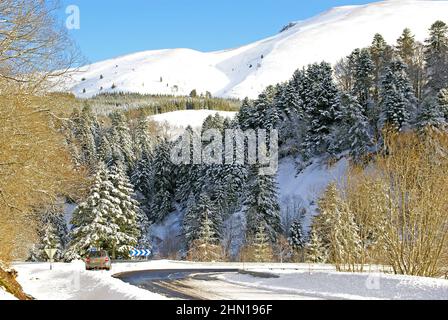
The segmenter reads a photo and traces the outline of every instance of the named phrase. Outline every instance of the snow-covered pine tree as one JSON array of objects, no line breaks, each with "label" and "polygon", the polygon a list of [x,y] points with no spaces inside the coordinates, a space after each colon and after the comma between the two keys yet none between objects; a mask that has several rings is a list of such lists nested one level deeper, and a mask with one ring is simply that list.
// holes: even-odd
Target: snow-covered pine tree
[{"label": "snow-covered pine tree", "polygon": [[380,122],[383,128],[387,128],[394,131],[401,131],[403,127],[409,124],[409,123],[415,115],[416,105],[416,100],[413,89],[407,74],[407,68],[403,61],[399,58],[392,61],[386,69],[382,82],[382,86],[380,94],[381,116]]},{"label": "snow-covered pine tree", "polygon": [[63,259],[65,249],[67,242],[68,231],[66,222],[63,213],[63,207],[56,205],[48,207],[40,217],[39,226],[37,230],[37,234],[39,237],[39,241],[33,247],[30,253],[29,261],[46,261],[49,259],[44,249],[51,248],[57,248],[56,255],[52,258],[56,261],[59,261]]},{"label": "snow-covered pine tree", "polygon": [[444,116],[446,122],[448,122],[448,88],[447,88],[440,90],[438,97],[438,104]]},{"label": "snow-covered pine tree", "polygon": [[304,68],[295,71],[292,78],[285,86],[285,91],[279,104],[278,108],[285,114],[288,119],[292,120],[296,119],[303,120],[304,116],[304,108],[303,104],[304,100],[303,95],[307,80],[306,76],[306,72]]},{"label": "snow-covered pine tree", "polygon": [[362,251],[362,243],[359,234],[359,228],[355,221],[354,216],[347,206],[342,201],[339,197],[334,198],[336,212],[334,212],[333,217],[334,217],[332,235],[332,258],[338,269],[341,270],[341,269],[355,271],[359,262]]},{"label": "snow-covered pine tree", "polygon": [[91,248],[104,249],[109,251],[114,258],[117,254],[122,257],[127,257],[131,248],[135,247],[139,234],[136,222],[137,216],[136,212],[135,201],[130,198],[127,180],[121,170],[115,167],[111,176],[104,163],[100,163],[92,186],[86,201],[80,204],[73,214],[71,223],[73,227],[70,233],[71,238],[70,247],[68,254],[69,257],[83,257]]},{"label": "snow-covered pine tree", "polygon": [[444,115],[443,110],[440,106],[437,99],[433,98],[426,98],[423,103],[418,113],[416,123],[417,128],[420,132],[424,132],[428,129],[434,130],[438,130],[443,129],[447,127],[447,122]]},{"label": "snow-covered pine tree", "polygon": [[200,235],[201,223],[206,216],[209,221],[209,223],[215,237],[219,239],[221,234],[222,220],[216,207],[207,194],[203,192],[196,201],[194,194],[190,194],[183,222],[183,230],[188,246],[192,245],[194,241],[199,239]]},{"label": "snow-covered pine tree", "polygon": [[195,261],[202,261],[207,262],[218,261],[221,259],[222,253],[221,247],[219,244],[219,239],[216,234],[213,222],[208,215],[208,211],[205,211],[202,216],[200,220],[200,228],[198,234],[197,239],[192,242],[190,247],[189,254],[189,259]]},{"label": "snow-covered pine tree", "polygon": [[85,105],[80,113],[74,113],[73,117],[73,126],[74,134],[77,139],[80,146],[81,156],[81,162],[86,165],[92,170],[96,164],[97,160],[97,146],[98,132],[99,126],[90,106]]},{"label": "snow-covered pine tree", "polygon": [[135,164],[136,158],[134,152],[132,136],[125,116],[122,112],[115,112],[110,115],[110,117],[112,124],[112,129],[110,133],[109,140],[112,149],[114,161],[119,161],[125,166],[127,171],[132,170]]},{"label": "snow-covered pine tree", "polygon": [[153,148],[154,142],[155,144],[154,138],[150,135],[149,128],[149,122],[147,116],[143,113],[137,121],[136,128],[132,132],[133,144],[134,154],[137,160],[138,159],[142,158],[143,153],[150,154]]},{"label": "snow-covered pine tree", "polygon": [[73,226],[70,235],[70,248],[67,253],[67,257],[84,257],[91,248],[110,250],[111,253],[113,248],[117,248],[120,244],[120,240],[118,236],[120,229],[114,218],[118,214],[120,209],[117,203],[117,199],[112,195],[114,187],[109,180],[109,173],[104,163],[99,163],[97,171],[94,181],[91,187],[86,201],[80,204],[73,213],[71,223]]},{"label": "snow-covered pine tree", "polygon": [[324,194],[318,202],[319,210],[319,215],[314,217],[312,227],[312,233],[314,233],[315,239],[311,238],[311,243],[316,239],[315,250],[321,251],[317,253],[325,254],[325,261],[334,255],[333,254],[332,250],[334,242],[334,225],[337,220],[337,217],[339,213],[337,204],[338,192],[336,183],[330,183]]},{"label": "snow-covered pine tree", "polygon": [[141,209],[138,211],[137,220],[137,227],[139,231],[139,235],[137,239],[137,248],[146,249],[150,249],[153,247],[152,246],[149,233],[150,231],[150,227],[151,225],[148,217],[145,211]]},{"label": "snow-covered pine tree", "polygon": [[426,41],[425,51],[426,71],[427,77],[428,79],[425,91],[425,96],[433,96],[438,94],[440,90],[448,87],[448,25],[442,21],[437,21],[431,26],[429,38]]},{"label": "snow-covered pine tree", "polygon": [[365,112],[364,107],[359,104],[356,98],[348,94],[343,94],[341,101],[342,101],[342,125],[339,131],[338,131],[341,136],[339,138],[340,143],[338,147],[339,151],[346,150],[348,149],[353,159],[357,162],[361,161],[363,156],[366,154],[373,145],[372,128],[370,127],[368,119],[364,112]]},{"label": "snow-covered pine tree", "polygon": [[273,255],[272,244],[264,223],[260,223],[256,229],[256,232],[253,239],[252,246],[253,254],[253,258],[254,262],[273,262]]},{"label": "snow-covered pine tree", "polygon": [[340,109],[339,92],[333,78],[331,65],[327,63],[323,63],[310,65],[306,71],[307,77],[307,83],[304,94],[305,96],[304,106],[308,124],[304,144],[303,142],[304,154],[304,158],[309,159],[316,155],[320,155],[327,152],[332,143],[331,138],[331,129],[337,123],[340,116]]},{"label": "snow-covered pine tree", "polygon": [[151,151],[143,150],[140,159],[138,160],[131,176],[131,182],[133,185],[137,194],[139,201],[145,212],[148,212],[151,201],[153,194],[153,190],[154,180],[152,166],[153,155],[149,152]]},{"label": "snow-covered pine tree", "polygon": [[251,128],[252,128],[254,108],[250,100],[246,97],[242,102],[242,104],[239,112],[237,116],[238,123],[242,130],[247,130]]},{"label": "snow-covered pine tree", "polygon": [[276,85],[275,88],[275,93],[273,98],[270,103],[269,109],[266,111],[266,115],[264,119],[264,123],[263,123],[261,128],[264,129],[268,130],[277,129],[280,127],[284,114],[279,108],[277,102],[276,104],[277,98],[281,96],[284,89],[281,85]]},{"label": "snow-covered pine tree", "polygon": [[373,97],[375,106],[379,106],[380,97],[379,97],[381,86],[382,79],[385,71],[385,69],[391,60],[393,55],[393,51],[392,47],[388,45],[384,38],[381,34],[375,34],[371,45],[369,49],[371,54],[372,60],[374,64],[374,71],[373,69],[374,77],[374,86]]},{"label": "snow-covered pine tree", "polygon": [[120,244],[114,248],[114,252],[126,257],[131,249],[135,247],[142,233],[146,231],[149,226],[147,225],[138,225],[141,223],[147,222],[140,209],[137,201],[133,198],[135,197],[133,185],[129,181],[124,168],[120,163],[115,163],[110,169],[109,180],[114,187],[111,194],[116,199],[116,203],[120,210],[114,212],[117,214],[110,219],[119,226],[120,238]]},{"label": "snow-covered pine tree", "polygon": [[154,174],[153,173],[154,181],[154,190],[150,212],[150,218],[151,222],[161,222],[167,215],[173,211],[173,205],[175,186],[176,177],[174,173],[174,166],[170,159],[171,143],[167,141],[162,141],[156,148],[154,152],[154,157],[152,167]]},{"label": "snow-covered pine tree", "polygon": [[247,219],[247,227],[248,238],[253,237],[256,233],[259,226],[263,224],[269,238],[269,239],[273,244],[276,240],[278,235],[281,231],[280,210],[278,199],[278,195],[277,184],[275,180],[275,176],[265,175],[259,175],[259,169],[256,165],[251,171],[247,188],[247,192],[245,204],[245,212]]},{"label": "snow-covered pine tree", "polygon": [[190,245],[197,237],[196,233],[199,227],[199,222],[196,209],[196,198],[193,192],[191,192],[188,197],[182,223],[182,231],[184,236],[186,240],[187,247],[190,247]]},{"label": "snow-covered pine tree", "polygon": [[304,236],[303,231],[301,220],[299,218],[294,220],[290,227],[288,241],[290,246],[296,251],[300,250],[304,248],[306,243],[306,240]]},{"label": "snow-covered pine tree", "polygon": [[113,154],[111,144],[108,138],[108,136],[107,132],[103,132],[101,135],[99,144],[98,149],[98,157],[99,161],[101,161],[107,164],[111,163],[113,156]]},{"label": "snow-covered pine tree", "polygon": [[254,102],[254,113],[252,114],[253,120],[255,124],[255,129],[259,128],[264,129],[272,128],[273,124],[268,117],[271,109],[271,102],[267,93],[263,91]]},{"label": "snow-covered pine tree", "polygon": [[193,163],[193,138],[199,138],[199,136],[194,137],[200,133],[195,132],[191,126],[187,126],[184,133],[184,137],[188,135],[190,138],[190,143],[189,147],[190,152],[188,160],[189,164],[183,163],[176,166],[177,174],[175,193],[175,200],[184,208],[186,207],[190,193],[193,192],[193,194],[199,194],[200,191],[195,189],[197,185],[195,182],[199,181],[200,176],[199,171],[199,165]]},{"label": "snow-covered pine tree", "polygon": [[307,261],[311,263],[326,263],[328,260],[328,252],[327,248],[323,245],[321,240],[318,235],[316,231],[312,230],[310,236],[310,241],[308,245],[307,256]]},{"label": "snow-covered pine tree", "polygon": [[372,95],[374,79],[374,64],[371,55],[370,50],[366,49],[356,49],[349,58],[352,64],[353,70],[353,85],[352,94],[357,98],[359,102],[363,107],[366,115],[372,111],[368,109],[370,109],[372,101]]}]

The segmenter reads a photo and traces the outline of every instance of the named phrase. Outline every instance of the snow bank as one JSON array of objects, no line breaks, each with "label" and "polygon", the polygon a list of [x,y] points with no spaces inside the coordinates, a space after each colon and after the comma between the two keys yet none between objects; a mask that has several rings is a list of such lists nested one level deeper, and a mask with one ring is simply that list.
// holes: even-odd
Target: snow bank
[{"label": "snow bank", "polygon": [[4,289],[3,287],[0,287],[0,300],[16,300],[18,299]]},{"label": "snow bank", "polygon": [[322,272],[299,270],[301,271],[294,271],[290,270],[281,272],[274,271],[280,278],[260,278],[244,274],[227,274],[218,276],[221,279],[236,284],[254,288],[270,290],[326,299],[342,299],[373,300],[377,299],[386,300],[448,300],[448,280],[395,275],[390,275],[379,273],[341,273],[329,271]]},{"label": "snow bank", "polygon": [[132,270],[132,266],[128,268],[124,265],[114,264],[113,268],[117,269],[112,272],[102,271],[86,271],[83,262],[78,261],[70,264],[59,263],[53,264],[53,270],[49,270],[49,263],[27,263],[13,265],[19,274],[17,281],[22,285],[25,292],[37,299],[42,300],[153,300],[166,299],[162,296],[139,288],[123,282],[121,280],[111,277],[114,273],[129,269]]}]

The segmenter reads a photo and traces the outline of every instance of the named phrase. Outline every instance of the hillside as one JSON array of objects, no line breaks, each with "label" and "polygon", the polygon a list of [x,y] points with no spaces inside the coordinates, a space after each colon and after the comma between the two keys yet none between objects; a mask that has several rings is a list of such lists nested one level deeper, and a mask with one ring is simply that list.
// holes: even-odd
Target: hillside
[{"label": "hillside", "polygon": [[437,19],[448,21],[448,1],[389,0],[365,5],[337,7],[307,20],[293,23],[285,30],[276,35],[239,48],[212,52],[200,52],[186,48],[140,52],[93,64],[82,68],[67,85],[67,89],[80,97],[86,98],[104,92],[125,91],[142,93],[187,95],[195,88],[200,93],[210,92],[215,96],[242,98],[246,96],[254,99],[266,86],[288,80],[295,69],[308,64],[324,60],[333,63],[351,52],[354,48],[368,46],[375,33],[381,33],[388,42],[395,42],[404,28],[409,27],[415,34],[417,40],[424,41],[429,27]]}]

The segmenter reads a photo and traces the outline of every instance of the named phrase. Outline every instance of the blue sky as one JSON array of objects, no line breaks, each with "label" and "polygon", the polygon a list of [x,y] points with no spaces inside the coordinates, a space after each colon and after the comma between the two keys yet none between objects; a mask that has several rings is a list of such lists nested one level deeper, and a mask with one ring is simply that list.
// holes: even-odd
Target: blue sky
[{"label": "blue sky", "polygon": [[80,10],[80,30],[70,30],[70,32],[88,61],[93,62],[126,54],[146,50],[183,47],[206,51],[231,48],[243,45],[277,33],[281,27],[291,21],[302,20],[313,16],[334,6],[364,4],[374,1],[349,0],[204,0],[62,0],[61,16],[65,19],[65,6],[76,5]]}]

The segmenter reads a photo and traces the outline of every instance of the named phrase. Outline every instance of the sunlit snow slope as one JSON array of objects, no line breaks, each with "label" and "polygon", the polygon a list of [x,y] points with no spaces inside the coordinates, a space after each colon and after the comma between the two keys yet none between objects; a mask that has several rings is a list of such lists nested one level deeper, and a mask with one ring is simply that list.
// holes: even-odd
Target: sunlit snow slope
[{"label": "sunlit snow slope", "polygon": [[411,28],[418,40],[424,40],[431,24],[438,19],[448,21],[448,1],[437,1],[389,0],[366,5],[338,7],[310,19],[298,22],[292,27],[272,37],[235,49],[206,53],[188,49],[176,49],[141,52],[93,64],[82,68],[68,85],[68,89],[80,97],[88,97],[102,92],[123,91],[145,93],[186,95],[196,88],[200,94],[208,91],[217,96],[242,98],[248,96],[253,98],[268,85],[284,81],[290,78],[294,70],[307,64],[324,60],[333,63],[351,52],[354,48],[368,46],[375,33],[381,33],[389,43],[394,43],[405,27]]}]

